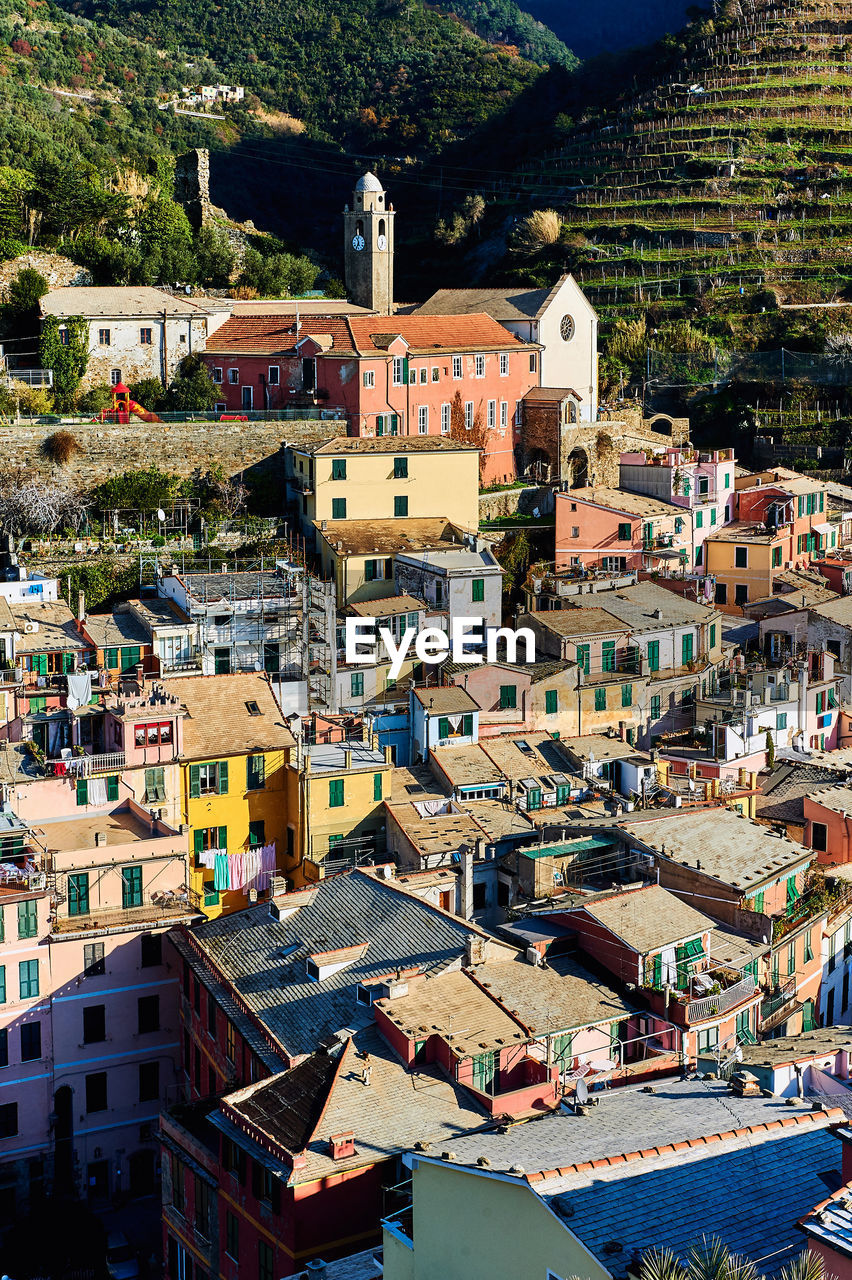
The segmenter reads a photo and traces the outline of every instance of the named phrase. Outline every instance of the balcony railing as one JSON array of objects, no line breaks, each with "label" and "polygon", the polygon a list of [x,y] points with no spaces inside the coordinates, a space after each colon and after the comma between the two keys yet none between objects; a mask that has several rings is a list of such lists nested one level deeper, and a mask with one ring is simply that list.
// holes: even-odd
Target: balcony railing
[{"label": "balcony railing", "polygon": [[775,989],[772,994],[762,1001],[760,1010],[761,1020],[765,1022],[787,1006],[796,999],[797,990],[795,978],[792,978]]},{"label": "balcony railing", "polygon": [[52,768],[55,776],[68,776],[76,778],[86,778],[99,774],[107,774],[119,772],[126,767],[126,758],[124,752],[115,752],[95,755],[76,756],[46,761],[47,765]]},{"label": "balcony railing", "polygon": [[740,1005],[755,995],[758,988],[755,980],[750,974],[721,992],[689,1002],[686,1010],[689,1021],[697,1021],[723,1014]]},{"label": "balcony railing", "polygon": [[[200,895],[195,891],[185,887],[182,891],[168,891],[144,896],[139,905],[132,907],[93,908],[85,913],[58,916],[51,927],[54,933],[63,934],[137,926],[159,920],[174,921],[197,913],[200,909]],[[64,895],[59,895],[59,900],[64,901]]]}]

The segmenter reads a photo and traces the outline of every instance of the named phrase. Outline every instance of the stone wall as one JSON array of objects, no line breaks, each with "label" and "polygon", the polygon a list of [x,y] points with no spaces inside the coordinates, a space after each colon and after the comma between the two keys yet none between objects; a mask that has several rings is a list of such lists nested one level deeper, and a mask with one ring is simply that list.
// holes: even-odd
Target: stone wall
[{"label": "stone wall", "polygon": [[[286,442],[302,445],[345,434],[345,423],[309,420],[276,422],[192,423],[160,423],[132,422],[127,424],[95,423],[71,424],[61,428],[72,432],[81,450],[61,473],[70,484],[88,488],[126,470],[157,466],[162,470],[189,477],[197,468],[204,470],[220,464],[229,477],[243,472],[247,481],[262,479],[266,482],[280,481],[282,502],[284,469],[282,445]],[[0,424],[0,455],[4,471],[33,467],[47,474],[53,468],[43,455],[44,441],[60,427],[52,424]]]},{"label": "stone wall", "polygon": [[554,510],[554,494],[552,489],[548,487],[542,488],[533,486],[525,488],[518,488],[492,493],[481,493],[479,499],[479,508],[480,520],[492,520],[517,514],[532,515],[536,507],[541,515],[552,514]]},{"label": "stone wall", "polygon": [[0,263],[0,293],[4,294],[10,284],[23,268],[34,268],[46,278],[51,289],[60,287],[92,285],[92,277],[89,271],[62,255],[41,250],[32,250],[17,257]]}]

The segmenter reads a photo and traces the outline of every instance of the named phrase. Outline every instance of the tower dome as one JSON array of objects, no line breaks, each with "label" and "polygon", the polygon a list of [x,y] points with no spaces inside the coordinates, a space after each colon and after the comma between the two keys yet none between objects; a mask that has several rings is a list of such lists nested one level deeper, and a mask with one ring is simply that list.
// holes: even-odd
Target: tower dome
[{"label": "tower dome", "polygon": [[383,192],[383,187],[376,175],[369,171],[360,177],[355,186],[355,192]]}]

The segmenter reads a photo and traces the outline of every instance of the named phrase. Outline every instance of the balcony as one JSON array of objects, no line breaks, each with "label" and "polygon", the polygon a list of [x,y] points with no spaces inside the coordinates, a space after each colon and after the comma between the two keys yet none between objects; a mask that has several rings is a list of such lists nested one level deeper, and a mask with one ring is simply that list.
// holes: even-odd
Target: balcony
[{"label": "balcony", "polygon": [[47,767],[53,771],[55,777],[67,776],[75,778],[86,778],[101,774],[114,774],[126,768],[126,756],[122,751],[95,755],[73,756],[45,761]]},{"label": "balcony", "polygon": [[758,989],[756,981],[750,974],[720,992],[689,1002],[686,1007],[686,1014],[688,1022],[701,1021],[731,1011],[754,997]]},{"label": "balcony", "polygon": [[200,894],[184,886],[180,891],[164,891],[144,896],[142,902],[136,907],[95,909],[88,912],[72,916],[63,915],[56,918],[52,925],[52,932],[56,935],[63,936],[94,931],[114,931],[126,928],[137,928],[156,923],[172,924],[179,920],[198,914],[200,910]]},{"label": "balcony", "polygon": [[762,1001],[760,1008],[761,1030],[770,1030],[784,1021],[799,1005],[795,976],[783,984],[779,984],[767,998]]}]

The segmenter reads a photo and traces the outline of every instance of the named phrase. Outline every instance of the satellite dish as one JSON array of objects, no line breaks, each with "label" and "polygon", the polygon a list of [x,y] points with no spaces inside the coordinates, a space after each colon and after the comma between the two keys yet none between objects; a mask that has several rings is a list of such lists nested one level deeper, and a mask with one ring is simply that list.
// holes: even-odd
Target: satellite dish
[{"label": "satellite dish", "polygon": [[263,666],[261,662],[257,661],[254,664],[254,672],[260,672],[263,670]]},{"label": "satellite dish", "polygon": [[159,521],[164,522],[166,519],[166,514],[162,508],[158,508],[157,513],[157,517]]},{"label": "satellite dish", "polygon": [[587,1103],[589,1099],[589,1094],[587,1085],[584,1079],[581,1077],[576,1080],[575,1091],[576,1101],[578,1105],[583,1105]]}]

